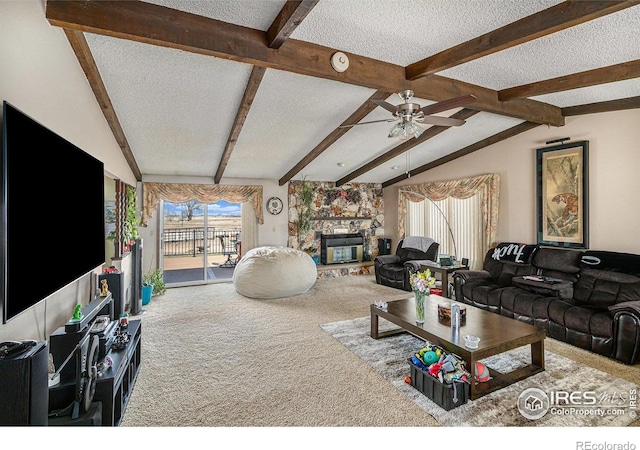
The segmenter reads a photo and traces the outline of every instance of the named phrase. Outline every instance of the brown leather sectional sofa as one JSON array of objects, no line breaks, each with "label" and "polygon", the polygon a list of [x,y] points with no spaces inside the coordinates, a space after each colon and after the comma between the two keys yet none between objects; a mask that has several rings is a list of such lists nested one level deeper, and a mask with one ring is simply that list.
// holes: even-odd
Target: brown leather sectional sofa
[{"label": "brown leather sectional sofa", "polygon": [[[454,275],[455,300],[544,328],[550,337],[628,364],[636,364],[640,356],[640,255],[604,251],[580,250],[526,246],[530,253],[525,260],[521,258],[525,244],[504,243],[486,253],[482,270],[459,270]],[[519,255],[515,246],[521,246]]]}]

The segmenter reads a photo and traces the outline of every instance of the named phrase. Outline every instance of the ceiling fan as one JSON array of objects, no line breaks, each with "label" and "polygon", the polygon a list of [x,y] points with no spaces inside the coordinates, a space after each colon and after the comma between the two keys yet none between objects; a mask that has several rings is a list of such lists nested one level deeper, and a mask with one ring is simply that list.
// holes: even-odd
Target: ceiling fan
[{"label": "ceiling fan", "polygon": [[392,138],[397,137],[402,139],[406,139],[413,136],[418,137],[424,132],[423,128],[417,126],[415,122],[423,122],[429,124],[441,126],[459,126],[465,124],[464,120],[449,117],[433,116],[433,114],[472,103],[477,99],[472,95],[461,96],[422,107],[418,104],[410,101],[414,94],[412,90],[405,90],[397,94],[405,102],[398,105],[393,105],[383,100],[370,100],[393,114],[393,118],[349,124],[339,126],[342,128],[381,122],[394,122],[400,120],[390,131],[388,137]]}]

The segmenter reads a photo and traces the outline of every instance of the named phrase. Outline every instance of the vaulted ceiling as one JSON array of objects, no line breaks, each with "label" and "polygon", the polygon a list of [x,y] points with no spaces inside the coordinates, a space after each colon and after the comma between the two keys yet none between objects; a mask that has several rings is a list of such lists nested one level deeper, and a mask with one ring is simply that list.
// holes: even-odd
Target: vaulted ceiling
[{"label": "vaulted ceiling", "polygon": [[[443,1],[439,0],[241,0],[196,1],[156,0],[152,2],[108,1],[48,1],[45,14],[51,24],[63,28],[132,171],[140,181],[147,176],[187,176],[210,177],[217,183],[237,178],[278,180],[280,185],[302,177],[320,181],[382,183],[386,186],[540,125],[551,127],[550,136],[560,137],[567,116],[640,107],[640,3],[636,1],[480,0]],[[403,140],[389,137],[391,112],[373,101],[379,99],[396,106],[402,102],[397,92],[413,90],[413,101],[422,107],[462,96],[476,97],[471,103],[437,112],[438,116],[459,118],[467,122],[460,126],[418,124],[424,131],[419,137]],[[331,59],[337,51],[348,56],[348,68],[341,72],[333,69]],[[351,127],[340,126],[369,121],[375,122]]]}]

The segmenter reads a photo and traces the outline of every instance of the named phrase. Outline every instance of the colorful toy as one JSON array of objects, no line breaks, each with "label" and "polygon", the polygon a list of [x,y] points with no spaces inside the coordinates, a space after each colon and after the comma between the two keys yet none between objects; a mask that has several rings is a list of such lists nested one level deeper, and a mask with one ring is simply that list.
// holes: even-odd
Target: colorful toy
[{"label": "colorful toy", "polygon": [[486,365],[479,361],[477,363],[476,361],[475,374],[475,380],[479,382],[486,382],[490,379],[490,375],[489,370],[486,366]]},{"label": "colorful toy", "polygon": [[424,363],[429,366],[439,361],[440,358],[438,357],[437,352],[433,351],[427,351],[423,356]]},{"label": "colorful toy", "polygon": [[425,364],[422,361],[419,357],[414,355],[413,357],[412,355],[411,361],[417,366],[422,369],[426,368]]},{"label": "colorful toy", "polygon": [[82,306],[83,305],[77,304],[74,309],[74,312],[71,320],[74,321],[78,321],[82,320],[83,316],[83,314],[81,310]]},{"label": "colorful toy", "polygon": [[441,370],[443,363],[439,362],[435,363],[430,366],[429,365],[428,371],[432,376],[436,378],[441,382],[443,381],[443,376],[441,372]]},{"label": "colorful toy", "polygon": [[[440,347],[427,341],[424,346],[411,357],[412,363],[421,369],[427,371],[429,374],[442,383],[465,382],[469,384],[470,374],[465,368],[465,363],[459,356],[445,351]],[[404,381],[410,384],[410,377],[406,377]]]}]

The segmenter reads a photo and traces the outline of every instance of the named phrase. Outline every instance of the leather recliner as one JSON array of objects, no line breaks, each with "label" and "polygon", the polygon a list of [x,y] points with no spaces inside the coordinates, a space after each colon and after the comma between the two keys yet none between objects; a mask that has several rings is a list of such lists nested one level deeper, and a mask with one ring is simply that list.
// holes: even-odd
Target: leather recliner
[{"label": "leather recliner", "polygon": [[379,255],[374,260],[374,265],[376,281],[379,284],[407,291],[411,291],[409,278],[410,272],[414,272],[418,271],[424,260],[436,261],[438,255],[439,243],[433,242],[429,247],[426,252],[416,249],[410,248],[403,248],[403,244],[404,240],[401,240],[397,247],[395,255]]}]

